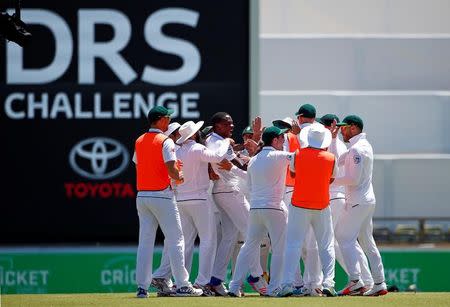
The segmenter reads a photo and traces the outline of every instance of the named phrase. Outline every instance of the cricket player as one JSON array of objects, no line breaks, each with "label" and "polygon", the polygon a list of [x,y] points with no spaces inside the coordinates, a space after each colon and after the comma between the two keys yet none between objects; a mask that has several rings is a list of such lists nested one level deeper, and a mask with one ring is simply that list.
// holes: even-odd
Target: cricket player
[{"label": "cricket player", "polygon": [[[171,273],[170,261],[168,251],[168,247],[167,242],[164,242],[164,246],[162,252],[160,265],[157,270],[153,273],[153,277],[151,282],[151,286],[157,290],[157,296],[170,296],[176,292],[172,289],[173,285],[171,278],[172,274]],[[175,142],[180,137],[179,132],[179,128],[181,125],[177,122],[173,122],[168,125],[168,128],[163,134],[167,136]],[[190,273],[189,260],[193,258],[186,258],[186,248],[185,251],[185,264],[186,268]],[[175,143],[175,153],[180,146]],[[172,187],[175,187],[173,179],[171,182]],[[186,247],[186,241],[185,244]]]},{"label": "cricket player", "polygon": [[[300,264],[296,271],[293,295],[298,296],[320,295],[313,290],[321,287],[323,276],[319,259],[318,248],[314,234],[310,226],[307,233],[302,251],[302,257],[304,264],[304,273],[302,278]],[[286,133],[284,149],[286,151],[293,152],[306,146],[306,144],[301,144],[298,135],[301,130],[316,122],[316,110],[314,106],[310,104],[302,104],[296,113],[298,123],[290,118],[286,118],[283,120],[274,121],[275,125],[285,126],[289,128],[285,123],[291,123],[290,132]],[[290,204],[295,182],[295,180],[288,168],[286,179],[286,190],[284,200],[286,204]]]},{"label": "cricket player", "polygon": [[202,290],[193,288],[189,281],[189,275],[185,267],[184,256],[184,241],[178,209],[175,202],[174,194],[170,185],[170,178],[182,182],[183,176],[176,164],[175,146],[172,140],[162,133],[167,130],[173,111],[160,106],[151,109],[148,114],[150,129],[136,140],[134,160],[136,165],[137,193],[136,203],[139,220],[139,241],[137,253],[136,278],[138,289],[136,294],[139,299],[148,297],[148,291],[152,277],[153,251],[157,227],[160,226],[165,236],[173,273],[177,287],[176,294],[180,296],[202,296]]},{"label": "cricket player", "polygon": [[[339,122],[339,118],[334,114],[326,114],[317,121],[321,123],[332,133],[332,141],[328,149],[328,151],[334,154],[337,160],[347,151],[347,148],[343,141],[337,136],[338,129],[335,129],[337,123]],[[340,222],[341,215],[345,209],[345,187],[337,185],[334,181],[330,186],[330,205],[332,216],[334,231]],[[352,293],[352,295],[361,295],[369,289],[373,288],[373,279],[369,267],[367,259],[358,242],[356,242],[357,248],[362,252],[358,253],[363,256],[358,262],[361,268],[362,279],[364,286],[360,291]],[[348,276],[348,274],[342,254],[337,240],[334,240],[336,259]],[[338,172],[337,177],[343,176],[344,172],[344,167],[338,165]]]},{"label": "cricket player", "polygon": [[368,258],[374,282],[373,288],[365,292],[364,295],[371,296],[385,295],[388,291],[385,283],[383,262],[373,236],[373,226],[372,219],[375,208],[376,200],[373,189],[372,182],[373,160],[373,149],[363,132],[363,121],[359,116],[350,115],[337,125],[340,129],[344,142],[349,142],[350,146],[347,152],[339,158],[339,162],[344,168],[344,175],[336,178],[335,184],[345,186],[346,196],[346,207],[341,216],[340,221],[336,228],[336,237],[341,249],[350,279],[348,285],[341,291],[341,295],[348,295],[356,292],[360,292],[364,285],[361,279],[361,269],[357,261],[362,258],[361,252],[357,247],[356,242],[358,241]]},{"label": "cricket player", "polygon": [[179,128],[180,137],[177,141],[181,146],[177,152],[177,156],[182,162],[183,168],[184,182],[177,185],[176,198],[180,212],[182,228],[185,238],[190,238],[190,244],[185,244],[192,250],[197,232],[200,239],[199,254],[199,272],[193,287],[203,290],[204,295],[210,296],[214,295],[208,285],[210,281],[216,253],[216,230],[212,200],[208,192],[210,181],[208,171],[208,163],[220,163],[220,169],[230,171],[232,164],[228,160],[224,159],[229,147],[229,142],[223,142],[217,150],[212,151],[197,142],[199,129],[203,126],[203,121],[196,123],[188,121]]},{"label": "cricket player", "polygon": [[244,244],[239,253],[235,269],[229,290],[229,296],[242,297],[241,287],[256,253],[268,231],[272,244],[272,255],[270,269],[270,282],[267,288],[261,288],[259,293],[264,295],[277,296],[280,289],[287,220],[287,211],[283,202],[285,178],[286,174],[285,169],[296,154],[283,151],[284,135],[285,130],[273,126],[268,128],[263,132],[262,139],[265,145],[259,153],[250,160],[247,171],[250,194],[250,211],[249,224]]},{"label": "cricket player", "polygon": [[[214,172],[219,175],[219,179],[214,181],[212,192],[214,201],[220,213],[221,231],[221,240],[218,246],[216,258],[210,283],[216,294],[217,295],[225,296],[229,293],[224,284],[226,278],[227,268],[235,245],[237,241],[239,232],[245,233],[247,228],[249,213],[249,205],[239,186],[240,181],[239,178],[246,178],[246,173],[243,166],[236,160],[236,155],[230,145],[227,154],[226,159],[232,162],[234,165],[230,172],[226,172],[220,169],[217,164],[212,164]],[[224,112],[218,112],[212,116],[211,120],[213,127],[213,132],[206,140],[206,144],[207,148],[214,151],[221,147],[227,138],[231,138],[234,126],[233,121],[230,115]],[[259,250],[251,266],[251,272],[255,279],[250,282],[255,288],[264,287],[265,283],[260,276],[263,274],[259,261]]]},{"label": "cricket player", "polygon": [[335,263],[334,238],[329,201],[329,186],[337,172],[337,167],[334,155],[325,150],[331,142],[331,132],[318,122],[302,129],[300,133],[300,142],[308,146],[297,151],[292,169],[296,174],[295,186],[289,210],[287,240],[285,252],[286,261],[284,265],[282,287],[279,296],[293,295],[293,285],[296,269],[307,233],[308,228],[312,226],[319,248],[319,253],[324,277],[322,285],[316,289],[312,289],[314,294],[320,295],[333,296],[337,295],[334,289],[334,273]]}]

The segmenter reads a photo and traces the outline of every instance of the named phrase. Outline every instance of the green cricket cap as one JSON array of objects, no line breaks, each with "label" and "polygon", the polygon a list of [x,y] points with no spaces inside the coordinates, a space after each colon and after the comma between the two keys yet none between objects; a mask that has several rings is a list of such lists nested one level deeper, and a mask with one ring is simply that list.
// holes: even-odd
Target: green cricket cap
[{"label": "green cricket cap", "polygon": [[168,109],[162,106],[156,106],[149,110],[147,117],[150,122],[152,122],[161,117],[166,116],[171,116],[169,115],[173,114],[174,110]]},{"label": "green cricket cap", "polygon": [[331,125],[333,122],[333,120],[336,120],[337,123],[339,123],[339,119],[337,115],[333,114],[327,114],[317,119],[317,121],[325,126],[331,126]]},{"label": "green cricket cap", "polygon": [[242,132],[242,135],[248,134],[252,134],[254,133],[252,128],[251,126],[247,126]]},{"label": "green cricket cap", "polygon": [[362,131],[363,127],[363,122],[361,118],[359,116],[355,115],[347,115],[342,121],[342,122],[337,123],[337,126],[344,126],[351,125],[355,125],[361,129]]},{"label": "green cricket cap", "polygon": [[295,114],[298,116],[302,116],[308,118],[315,118],[316,116],[316,110],[314,106],[310,104],[303,104]]},{"label": "green cricket cap", "polygon": [[289,130],[287,129],[281,129],[275,126],[271,126],[267,128],[266,128],[263,133],[262,136],[262,140],[266,146],[270,146],[271,143],[274,138],[279,136]]}]

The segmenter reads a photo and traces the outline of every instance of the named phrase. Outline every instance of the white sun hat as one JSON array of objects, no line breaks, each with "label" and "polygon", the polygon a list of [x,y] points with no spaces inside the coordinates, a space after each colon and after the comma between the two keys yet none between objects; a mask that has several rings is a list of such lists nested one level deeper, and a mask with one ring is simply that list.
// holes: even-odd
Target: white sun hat
[{"label": "white sun hat", "polygon": [[179,131],[179,132],[181,136],[176,142],[177,144],[181,144],[191,137],[192,136],[203,126],[204,122],[205,121],[200,121],[196,123],[193,122],[193,121],[189,121],[180,126]]},{"label": "white sun hat", "polygon": [[302,148],[311,147],[321,149],[327,148],[331,144],[332,138],[331,132],[320,123],[314,123],[302,129],[301,128],[300,137],[300,141],[302,145]]},{"label": "white sun hat", "polygon": [[170,124],[169,125],[167,131],[166,130],[163,134],[167,136],[169,136],[171,134],[177,129],[181,126],[178,122],[174,122]]}]

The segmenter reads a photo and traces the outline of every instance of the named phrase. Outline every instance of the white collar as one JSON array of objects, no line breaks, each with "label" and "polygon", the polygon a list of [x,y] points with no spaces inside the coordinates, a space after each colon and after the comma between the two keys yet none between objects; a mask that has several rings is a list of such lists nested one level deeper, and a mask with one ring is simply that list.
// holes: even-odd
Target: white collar
[{"label": "white collar", "polygon": [[276,149],[272,146],[265,146],[261,149],[263,150],[276,151]]},{"label": "white collar", "polygon": [[303,129],[313,124],[311,123],[304,123],[300,125],[300,129]]},{"label": "white collar", "polygon": [[359,133],[359,134],[354,136],[350,139],[349,140],[350,145],[352,146],[360,140],[362,139],[366,139],[366,133]]},{"label": "white collar", "polygon": [[216,133],[214,132],[212,132],[211,136],[213,136],[219,139],[223,140],[226,139]]},{"label": "white collar", "polygon": [[150,132],[163,133],[160,129],[155,128],[151,128],[147,131]]},{"label": "white collar", "polygon": [[186,145],[193,145],[197,143],[194,141],[195,140],[189,139],[184,142],[183,143],[181,146]]}]

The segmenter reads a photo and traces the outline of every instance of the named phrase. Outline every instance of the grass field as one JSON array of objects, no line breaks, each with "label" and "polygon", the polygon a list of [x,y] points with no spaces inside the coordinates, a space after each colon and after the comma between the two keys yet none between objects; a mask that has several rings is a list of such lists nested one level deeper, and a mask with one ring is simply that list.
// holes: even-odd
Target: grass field
[{"label": "grass field", "polygon": [[95,294],[49,294],[19,295],[1,295],[1,306],[109,306],[150,306],[155,307],[162,306],[203,307],[216,306],[225,307],[238,305],[243,307],[250,306],[328,306],[340,306],[351,307],[361,306],[365,307],[376,306],[426,306],[430,307],[443,306],[450,306],[450,293],[441,292],[433,293],[429,292],[415,293],[408,293],[391,293],[382,297],[347,297],[325,298],[300,297],[282,298],[265,298],[257,296],[253,294],[242,298],[218,298],[214,297],[184,298],[171,297],[167,298],[160,298],[153,295],[147,299],[139,299],[135,298],[133,293]]}]

